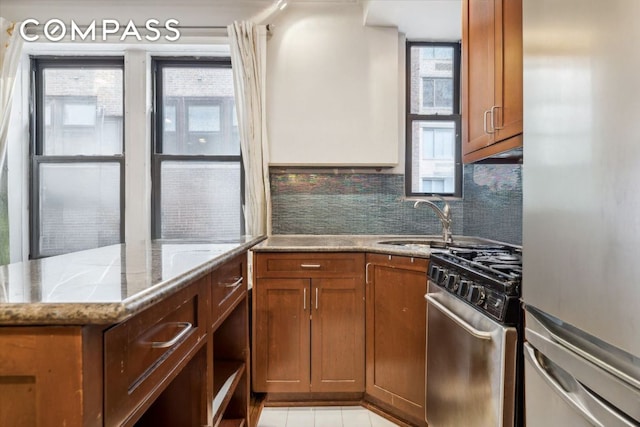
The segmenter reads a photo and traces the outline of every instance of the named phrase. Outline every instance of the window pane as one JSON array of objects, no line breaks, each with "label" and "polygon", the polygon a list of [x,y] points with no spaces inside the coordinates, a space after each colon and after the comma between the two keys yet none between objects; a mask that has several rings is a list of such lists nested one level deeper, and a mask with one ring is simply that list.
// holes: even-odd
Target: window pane
[{"label": "window pane", "polygon": [[412,181],[412,191],[418,193],[424,192],[428,193],[433,192],[438,193],[453,194],[455,190],[453,185],[455,181],[455,121],[414,121],[412,127]]},{"label": "window pane", "polygon": [[162,68],[162,105],[165,110],[169,109],[175,120],[175,124],[171,127],[167,126],[166,120],[168,116],[165,113],[165,122],[162,145],[162,154],[191,155],[240,155],[240,147],[236,121],[232,70],[228,68],[212,67],[175,67],[167,66]]},{"label": "window pane", "polygon": [[453,83],[452,79],[435,79],[434,82],[435,86],[434,95],[434,106],[441,108],[453,109]]},{"label": "window pane", "polygon": [[116,163],[84,163],[80,164],[40,163],[40,186],[38,195],[40,206],[39,218],[40,234],[40,252],[42,256],[54,255],[120,243],[120,165]]},{"label": "window pane", "polygon": [[42,73],[44,82],[44,116],[43,155],[109,155],[122,154],[123,90],[123,74],[121,69],[109,68],[88,69],[74,68],[45,68]]},{"label": "window pane", "polygon": [[188,105],[188,128],[189,132],[218,132],[221,130],[220,119],[220,105]]},{"label": "window pane", "polygon": [[170,239],[214,239],[237,238],[241,234],[240,162],[164,161],[161,166],[161,238]]},{"label": "window pane", "polygon": [[92,100],[87,102],[74,102],[72,101],[63,103],[63,126],[96,126],[96,105]]},{"label": "window pane", "polygon": [[164,128],[165,136],[167,132],[168,133],[172,133],[176,131],[176,106],[168,104],[164,108]]},{"label": "window pane", "polygon": [[454,65],[453,61],[454,53],[453,47],[430,47],[412,46],[410,51],[411,59],[410,80],[411,114],[453,114],[453,89]]}]

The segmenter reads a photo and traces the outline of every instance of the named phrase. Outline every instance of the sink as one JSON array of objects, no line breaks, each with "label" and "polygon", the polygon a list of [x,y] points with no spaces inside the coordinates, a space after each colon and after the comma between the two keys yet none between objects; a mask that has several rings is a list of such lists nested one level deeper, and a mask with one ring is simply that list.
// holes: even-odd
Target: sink
[{"label": "sink", "polygon": [[378,241],[377,244],[384,245],[389,245],[417,251],[421,251],[428,250],[432,252],[442,252],[452,248],[461,249],[479,249],[501,247],[505,245],[488,241],[480,238],[461,236],[455,236],[453,243],[445,243],[442,239],[432,238],[410,238],[404,239],[398,238]]},{"label": "sink", "polygon": [[402,247],[407,249],[418,250],[446,249],[447,245],[444,241],[440,240],[428,239],[413,239],[409,240],[388,240],[376,242],[379,244],[397,246]]}]

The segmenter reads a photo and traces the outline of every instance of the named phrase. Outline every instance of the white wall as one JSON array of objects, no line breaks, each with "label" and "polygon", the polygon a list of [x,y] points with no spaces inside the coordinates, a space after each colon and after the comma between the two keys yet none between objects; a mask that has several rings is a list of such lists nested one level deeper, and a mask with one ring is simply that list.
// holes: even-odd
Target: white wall
[{"label": "white wall", "polygon": [[267,70],[267,109],[269,129],[270,157],[272,165],[319,166],[394,166],[398,164],[401,133],[399,114],[399,35],[395,27],[363,27],[361,6],[357,4],[293,4],[274,19],[272,34],[268,41]]}]

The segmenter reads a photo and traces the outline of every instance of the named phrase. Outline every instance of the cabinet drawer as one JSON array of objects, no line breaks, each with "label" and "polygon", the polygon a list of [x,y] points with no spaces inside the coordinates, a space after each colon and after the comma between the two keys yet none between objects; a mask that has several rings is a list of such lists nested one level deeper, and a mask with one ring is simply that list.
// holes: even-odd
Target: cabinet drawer
[{"label": "cabinet drawer", "polygon": [[256,263],[256,277],[287,277],[291,278],[316,277],[338,277],[347,274],[357,276],[363,275],[364,255],[355,253],[256,253],[255,257]]},{"label": "cabinet drawer", "polygon": [[188,360],[188,355],[193,352],[206,333],[204,309],[206,286],[209,280],[205,277],[157,304],[126,321],[111,328],[104,334],[105,362],[105,425],[120,425],[127,422],[134,413],[141,412],[161,393]]},{"label": "cabinet drawer", "polygon": [[211,316],[211,322],[215,329],[216,325],[226,316],[224,316],[237,300],[243,296],[247,291],[246,271],[246,254],[242,254],[220,266],[211,275],[211,294],[212,302],[211,307],[212,311]]},{"label": "cabinet drawer", "polygon": [[366,255],[366,264],[373,264],[385,266],[393,268],[399,268],[407,270],[413,270],[426,272],[428,267],[429,260],[424,258],[419,258],[404,256],[376,254],[371,253]]}]

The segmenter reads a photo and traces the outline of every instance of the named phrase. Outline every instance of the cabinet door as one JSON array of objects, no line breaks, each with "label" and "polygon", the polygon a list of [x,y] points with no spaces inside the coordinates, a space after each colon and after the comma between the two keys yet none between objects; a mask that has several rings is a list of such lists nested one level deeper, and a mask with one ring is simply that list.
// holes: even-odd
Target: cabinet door
[{"label": "cabinet door", "polygon": [[495,125],[499,128],[496,132],[495,137],[496,142],[501,141],[522,133],[523,129],[523,59],[522,36],[522,0],[496,0],[496,20],[501,24],[496,26],[496,39],[499,43],[500,49],[496,48],[496,74],[495,78],[496,92],[496,104],[499,108],[495,109]]},{"label": "cabinet door", "polygon": [[[101,402],[96,402],[95,393],[99,396],[101,383],[101,353],[95,359],[83,360],[83,332],[81,327],[3,327],[0,336],[0,425],[21,427],[94,426],[102,425]],[[98,367],[99,377],[92,376],[95,371],[94,366]],[[97,407],[88,407],[89,402],[98,403]],[[94,343],[100,346],[100,338]],[[90,383],[83,384],[83,378]]]},{"label": "cabinet door", "polygon": [[[465,162],[478,160],[521,145],[521,138],[512,138],[522,133],[522,0],[463,0],[462,77],[463,154]],[[491,148],[478,153],[473,153],[490,146]]]},{"label": "cabinet door", "polygon": [[364,392],[364,347],[365,343],[364,326],[364,288],[361,279],[351,278],[333,278],[329,279],[313,279],[311,285],[312,321],[311,392]]},{"label": "cabinet door", "polygon": [[495,102],[496,49],[500,47],[496,45],[496,39],[495,2],[501,0],[463,0],[462,84],[463,102],[463,155],[491,144],[494,139],[492,134],[486,132],[490,130],[490,111]]},{"label": "cabinet door", "polygon": [[421,426],[425,425],[425,353],[426,331],[426,303],[424,297],[427,291],[426,262],[420,268],[406,269],[400,266],[369,264],[369,281],[367,288],[367,394],[377,399],[399,415]]},{"label": "cabinet door", "polygon": [[310,373],[310,330],[309,319],[310,309],[310,279],[258,279],[253,289],[255,302],[254,332],[255,336],[253,389],[258,392],[308,392]]}]

